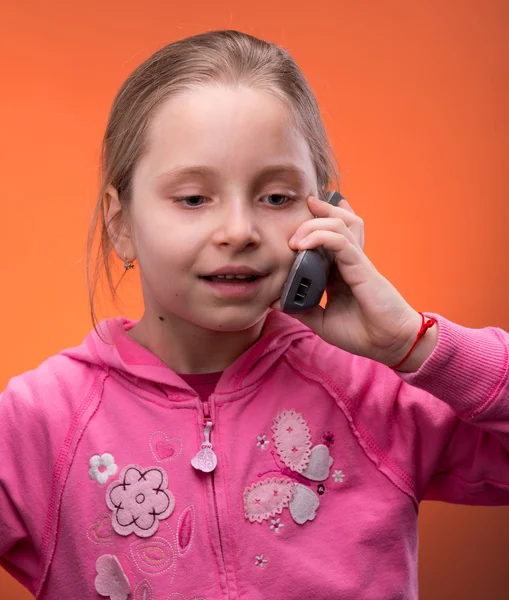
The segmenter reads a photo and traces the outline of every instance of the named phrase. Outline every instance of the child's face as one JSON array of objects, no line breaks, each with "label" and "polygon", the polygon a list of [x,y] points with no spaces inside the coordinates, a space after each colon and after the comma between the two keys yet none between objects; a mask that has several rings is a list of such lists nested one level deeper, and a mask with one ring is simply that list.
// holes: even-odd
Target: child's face
[{"label": "child's face", "polygon": [[[278,299],[295,255],[287,243],[301,223],[312,217],[306,202],[307,195],[318,195],[316,175],[307,143],[291,124],[287,109],[268,93],[247,88],[215,87],[210,86],[167,100],[156,113],[148,132],[148,152],[140,161],[134,173],[131,224],[133,235],[133,253],[139,262],[147,311],[186,321],[203,328],[219,331],[244,330],[254,325],[266,314],[271,303]],[[218,270],[226,274],[232,265],[250,268],[265,274],[244,292],[234,283],[216,286],[203,277]],[[287,170],[263,176],[262,170],[277,165],[292,166],[298,173]],[[205,165],[210,173],[179,174],[179,169]],[[191,201],[175,203],[174,198],[193,195]],[[232,294],[234,285],[239,293]]]}]

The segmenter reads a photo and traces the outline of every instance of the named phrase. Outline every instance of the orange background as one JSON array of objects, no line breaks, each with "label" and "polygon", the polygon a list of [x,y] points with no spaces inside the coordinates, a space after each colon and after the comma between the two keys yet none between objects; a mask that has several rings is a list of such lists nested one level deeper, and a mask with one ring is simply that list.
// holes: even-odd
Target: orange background
[{"label": "orange background", "polygon": [[[100,142],[112,98],[126,76],[151,53],[170,41],[209,29],[236,28],[282,44],[295,57],[317,94],[340,164],[345,195],[366,224],[366,254],[416,309],[434,311],[471,328],[495,325],[509,331],[508,171],[509,107],[509,4],[507,0],[349,1],[264,0],[236,3],[222,0],[191,2],[113,0],[82,2],[5,0],[0,11],[0,44],[2,108],[0,112],[2,189],[0,253],[2,336],[0,390],[12,376],[33,367],[62,348],[79,343],[90,328],[84,274],[85,235],[97,189]],[[509,508],[477,508],[425,503],[421,506],[420,584],[421,600],[506,600],[509,596]],[[104,303],[102,315],[123,313],[139,317],[141,304],[136,288],[123,288],[125,305],[116,310]],[[0,599],[11,600],[30,597],[2,571],[0,575]]]}]

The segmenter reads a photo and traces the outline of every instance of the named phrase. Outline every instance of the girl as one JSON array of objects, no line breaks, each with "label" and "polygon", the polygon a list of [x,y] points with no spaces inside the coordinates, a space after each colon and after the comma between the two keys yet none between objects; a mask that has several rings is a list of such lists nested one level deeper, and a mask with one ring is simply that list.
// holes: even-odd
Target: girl
[{"label": "girl", "polygon": [[[11,379],[0,400],[0,555],[4,566],[39,598],[184,599],[417,599],[417,511],[421,499],[492,505],[509,503],[509,335],[499,328],[467,329],[436,314],[418,314],[376,269],[363,252],[363,223],[344,200],[336,207],[322,201],[337,176],[315,99],[296,63],[281,48],[237,31],[214,31],[165,46],[134,71],[115,97],[105,135],[102,160],[103,178],[92,230],[100,229],[100,255],[111,285],[110,254],[114,250],[128,271],[139,266],[146,311],[138,322],[120,318],[98,322],[81,346],[60,352],[33,371]],[[326,305],[293,317],[280,311],[280,294],[297,251],[323,246],[336,257]],[[92,303],[97,273],[91,284]]]}]

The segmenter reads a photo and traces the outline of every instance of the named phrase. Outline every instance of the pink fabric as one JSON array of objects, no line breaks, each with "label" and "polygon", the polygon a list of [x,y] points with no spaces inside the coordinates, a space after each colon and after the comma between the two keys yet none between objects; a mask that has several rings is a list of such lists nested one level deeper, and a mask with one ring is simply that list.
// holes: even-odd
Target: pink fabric
[{"label": "pink fabric", "polygon": [[207,401],[209,397],[214,391],[217,384],[223,372],[214,372],[216,373],[196,374],[180,374],[180,377],[191,387],[198,393],[202,401]]},{"label": "pink fabric", "polygon": [[[509,505],[509,335],[497,327],[463,328],[437,314],[439,337],[436,349],[417,373],[405,374],[330,346],[290,316],[271,311],[260,339],[222,373],[198,378],[178,375],[125,334],[134,322],[115,318],[100,324],[108,344],[91,331],[81,345],[51,357],[34,370],[13,378],[0,397],[0,559],[3,566],[40,598],[97,597],[96,586],[113,597],[130,593],[137,598],[267,599],[334,598],[365,600],[385,598],[417,599],[417,507],[423,498],[468,504]],[[211,441],[219,463],[212,474],[195,471],[190,463],[203,442],[203,399],[207,399],[213,422]],[[108,470],[96,457],[108,456]]]}]

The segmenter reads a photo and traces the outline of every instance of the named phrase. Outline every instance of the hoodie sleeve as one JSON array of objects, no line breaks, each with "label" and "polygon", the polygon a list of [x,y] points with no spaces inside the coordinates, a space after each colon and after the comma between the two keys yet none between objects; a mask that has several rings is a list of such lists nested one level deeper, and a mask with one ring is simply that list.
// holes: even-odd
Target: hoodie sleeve
[{"label": "hoodie sleeve", "polygon": [[340,363],[340,372],[335,379],[334,392],[338,402],[347,415],[356,434],[367,455],[394,483],[413,498],[416,503],[426,499],[473,505],[509,505],[509,334],[496,327],[472,329],[455,324],[434,313],[424,314],[437,319],[438,339],[435,349],[417,372],[407,373],[392,370],[381,363],[340,351],[336,356],[336,372]]},{"label": "hoodie sleeve", "polygon": [[78,373],[75,361],[59,356],[48,359],[36,369],[11,379],[0,398],[0,564],[35,595],[50,549],[59,493],[65,471],[65,456],[70,454],[74,425],[80,412],[74,405],[76,396],[69,382],[83,380],[83,366]]},{"label": "hoodie sleeve", "polygon": [[[418,371],[413,373],[394,372],[401,382],[397,387],[396,401],[391,421],[403,444],[409,430],[414,432],[415,452],[412,464],[405,466],[413,475],[418,500],[427,499],[474,505],[509,505],[509,333],[494,327],[472,329],[455,324],[437,314],[425,313],[437,319],[439,331],[437,346]],[[395,438],[393,452],[404,465],[403,452]]]}]

